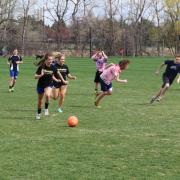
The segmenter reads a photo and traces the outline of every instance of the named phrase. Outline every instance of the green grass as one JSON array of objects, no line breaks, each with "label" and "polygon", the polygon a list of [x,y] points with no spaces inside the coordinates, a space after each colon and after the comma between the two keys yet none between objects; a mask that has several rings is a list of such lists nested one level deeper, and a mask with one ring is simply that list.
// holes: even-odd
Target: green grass
[{"label": "green grass", "polygon": [[[86,180],[137,179],[180,179],[180,118],[179,114],[180,106],[180,86],[175,82],[164,98],[160,103],[149,104],[150,97],[158,91],[161,84],[161,76],[154,76],[155,69],[163,62],[163,58],[129,58],[131,62],[129,69],[122,74],[121,78],[127,78],[129,83],[123,84],[113,83],[113,95],[102,100],[102,109],[96,109],[93,104],[94,100],[93,94],[94,88],[93,82],[95,71],[95,65],[91,60],[84,58],[67,58],[66,63],[69,65],[71,74],[76,75],[78,80],[70,82],[64,105],[64,113],[60,114],[57,113],[57,101],[51,101],[50,108],[50,115],[47,119],[44,115],[40,121],[35,120],[36,105],[37,101],[36,86],[37,81],[33,78],[36,68],[33,64],[34,58],[24,58],[24,64],[21,65],[19,78],[18,78],[14,93],[8,93],[8,83],[9,77],[8,68],[6,64],[6,59],[0,58],[0,65],[0,152],[0,179],[4,180],[8,179],[13,180],[42,180],[46,179],[75,180]],[[67,120],[70,115],[76,115],[79,119],[79,125],[75,128],[69,128],[67,125]],[[110,62],[118,62],[118,58],[110,58]]]}]

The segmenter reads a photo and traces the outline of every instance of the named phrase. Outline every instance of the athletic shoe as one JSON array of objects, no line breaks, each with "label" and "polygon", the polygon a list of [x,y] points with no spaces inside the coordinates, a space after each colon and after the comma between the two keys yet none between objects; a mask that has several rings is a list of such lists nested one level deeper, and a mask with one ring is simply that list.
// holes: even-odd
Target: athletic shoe
[{"label": "athletic shoe", "polygon": [[158,97],[153,96],[150,102],[151,105],[157,98]]},{"label": "athletic shoe", "polygon": [[160,102],[162,98],[160,95],[156,100],[158,102]]},{"label": "athletic shoe", "polygon": [[45,109],[45,116],[48,116],[49,114],[49,110],[47,109]]},{"label": "athletic shoe", "polygon": [[11,88],[7,91],[12,92],[12,89]]},{"label": "athletic shoe", "polygon": [[63,113],[63,110],[60,108],[58,108],[58,112],[61,113]]},{"label": "athletic shoe", "polygon": [[100,104],[99,106],[95,101],[94,104],[97,108],[101,108]]},{"label": "athletic shoe", "polygon": [[39,120],[40,120],[41,116],[40,118],[40,114],[37,113],[36,115],[36,119]]},{"label": "athletic shoe", "polygon": [[11,90],[11,92],[14,92],[14,87],[12,87]]}]

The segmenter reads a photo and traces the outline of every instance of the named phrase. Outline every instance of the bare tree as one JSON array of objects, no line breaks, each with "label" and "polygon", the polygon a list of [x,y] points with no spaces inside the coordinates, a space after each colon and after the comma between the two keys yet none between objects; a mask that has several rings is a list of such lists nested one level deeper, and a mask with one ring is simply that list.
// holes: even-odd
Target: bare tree
[{"label": "bare tree", "polygon": [[22,21],[23,19],[22,26],[21,41],[21,49],[23,55],[24,53],[25,47],[25,43],[26,33],[28,21],[28,17],[30,13],[30,12],[35,4],[36,2],[36,0],[21,0],[22,10],[23,10],[22,15]]},{"label": "bare tree", "polygon": [[2,46],[6,47],[7,35],[7,29],[9,22],[10,21],[14,21],[14,18],[13,18],[16,2],[16,0],[1,0],[0,3],[0,28],[2,33],[0,33],[2,42],[3,42]]},{"label": "bare tree", "polygon": [[[179,24],[180,18],[180,4],[179,0],[166,0],[165,3],[165,11],[167,15],[167,19],[168,23],[166,34],[169,37],[166,37],[168,40],[167,44],[168,46],[171,50],[174,55],[176,52],[180,52],[180,39],[179,41],[180,33],[180,22]],[[175,51],[174,49],[173,47],[175,47]]]},{"label": "bare tree", "polygon": [[[132,36],[131,35],[131,40],[133,47],[133,55],[135,56],[139,54],[141,54],[142,49],[141,45],[141,36],[142,32],[141,31],[142,19],[144,15],[149,9],[150,5],[151,5],[151,1],[147,0],[130,0],[128,1],[129,7],[129,20],[131,24],[131,29],[130,29]],[[140,26],[137,25],[140,24]]]},{"label": "bare tree", "polygon": [[109,35],[110,33],[109,40],[110,45],[109,50],[109,54],[114,55],[115,51],[115,28],[114,23],[115,17],[118,13],[119,3],[120,5],[120,0],[106,0],[105,3],[105,11],[106,15],[109,20],[109,33],[110,31]]},{"label": "bare tree", "polygon": [[[157,36],[157,48],[158,56],[160,56],[160,40],[162,36],[162,30],[160,22],[161,20],[161,13],[162,13],[164,9],[164,5],[163,5],[162,1],[156,0],[152,0],[152,4],[153,10],[154,13],[153,13],[155,16],[156,21],[155,24],[157,24],[157,34],[156,32]],[[154,15],[153,18],[154,20]]]}]

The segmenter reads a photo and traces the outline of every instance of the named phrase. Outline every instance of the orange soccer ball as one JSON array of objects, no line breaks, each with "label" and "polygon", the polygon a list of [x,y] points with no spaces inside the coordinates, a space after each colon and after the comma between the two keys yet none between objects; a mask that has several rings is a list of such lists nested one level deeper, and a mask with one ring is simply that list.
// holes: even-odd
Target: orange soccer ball
[{"label": "orange soccer ball", "polygon": [[68,123],[69,127],[74,127],[78,125],[78,118],[75,116],[70,116],[68,119]]}]

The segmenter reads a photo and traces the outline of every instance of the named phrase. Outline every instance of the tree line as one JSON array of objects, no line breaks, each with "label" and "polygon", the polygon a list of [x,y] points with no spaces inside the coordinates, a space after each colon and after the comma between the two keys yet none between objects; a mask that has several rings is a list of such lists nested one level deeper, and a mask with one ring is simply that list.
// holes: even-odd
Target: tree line
[{"label": "tree line", "polygon": [[0,0],[0,49],[3,51],[8,51],[18,47],[23,55],[51,50],[57,51],[66,50],[70,52],[74,55],[87,55],[91,54],[93,50],[103,49],[109,55],[129,55],[133,56],[146,55],[166,55],[166,48],[171,54],[180,53],[180,4],[179,0],[103,0],[99,1],[87,0],[49,0],[46,2],[31,0]]}]

